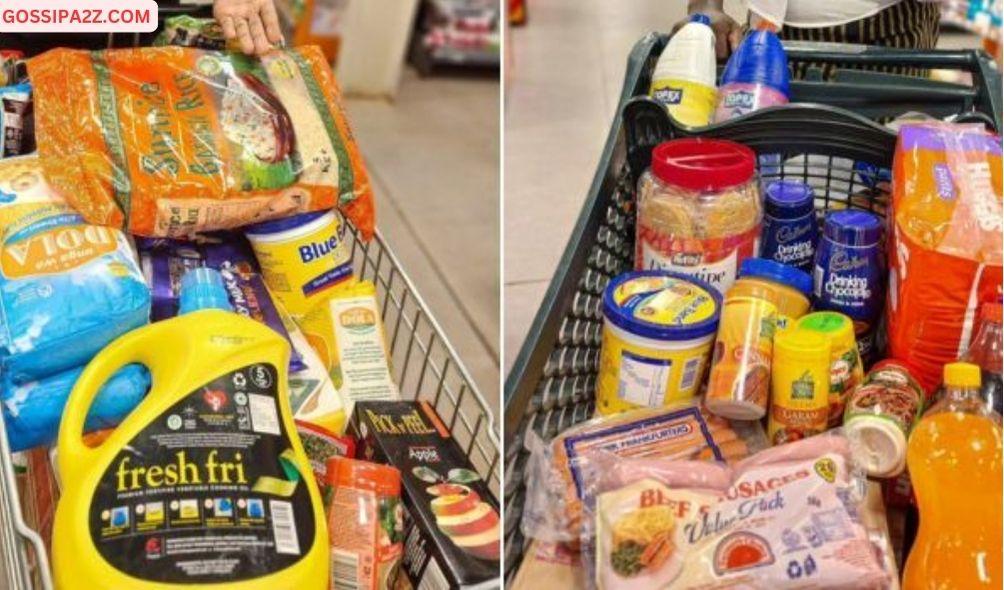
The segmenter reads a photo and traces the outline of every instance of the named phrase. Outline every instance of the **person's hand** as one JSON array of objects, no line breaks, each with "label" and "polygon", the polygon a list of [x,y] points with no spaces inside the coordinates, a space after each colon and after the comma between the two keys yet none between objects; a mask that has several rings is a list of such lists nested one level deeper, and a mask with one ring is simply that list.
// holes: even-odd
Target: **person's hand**
[{"label": "person's hand", "polygon": [[237,40],[243,52],[250,55],[261,55],[270,50],[273,46],[282,42],[283,38],[273,0],[215,0],[213,10],[214,16],[218,21],[227,40]]},{"label": "person's hand", "polygon": [[720,59],[726,59],[741,43],[743,35],[743,30],[739,23],[733,19],[724,12],[722,0],[699,0],[688,2],[688,18],[677,23],[673,29],[673,33],[690,21],[689,15],[699,13],[707,15],[711,22],[711,27],[715,34],[716,44],[716,56]]}]

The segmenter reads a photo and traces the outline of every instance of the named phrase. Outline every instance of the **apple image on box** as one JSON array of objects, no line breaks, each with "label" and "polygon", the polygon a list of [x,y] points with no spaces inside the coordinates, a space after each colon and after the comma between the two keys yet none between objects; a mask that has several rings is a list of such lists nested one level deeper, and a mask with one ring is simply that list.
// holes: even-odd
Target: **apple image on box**
[{"label": "apple image on box", "polygon": [[463,551],[481,559],[497,561],[500,557],[500,537],[499,516],[491,505],[481,500],[477,493],[466,486],[454,483],[441,483],[425,489],[434,498],[431,502],[431,507],[436,517],[437,526]]}]

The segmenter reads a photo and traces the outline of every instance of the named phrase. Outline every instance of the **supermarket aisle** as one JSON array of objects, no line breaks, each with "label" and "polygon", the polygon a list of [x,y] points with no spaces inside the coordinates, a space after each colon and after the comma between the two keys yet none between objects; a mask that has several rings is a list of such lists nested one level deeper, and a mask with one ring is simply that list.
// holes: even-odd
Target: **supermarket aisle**
[{"label": "supermarket aisle", "polygon": [[498,197],[499,192],[498,81],[487,77],[434,77],[422,79],[408,67],[396,100],[349,99],[347,107],[355,135],[365,155],[377,197],[378,225],[467,366],[490,406],[498,408],[499,334],[499,244]]},{"label": "supermarket aisle", "polygon": [[[503,374],[507,373],[520,347],[565,246],[594,173],[617,102],[628,52],[640,36],[649,31],[668,28],[686,14],[686,3],[649,0],[624,3],[599,0],[548,0],[531,3],[528,27],[513,29],[509,38],[511,57],[506,100],[505,159],[505,245],[504,294],[506,323]],[[562,64],[577,64],[573,67],[555,67]]]}]

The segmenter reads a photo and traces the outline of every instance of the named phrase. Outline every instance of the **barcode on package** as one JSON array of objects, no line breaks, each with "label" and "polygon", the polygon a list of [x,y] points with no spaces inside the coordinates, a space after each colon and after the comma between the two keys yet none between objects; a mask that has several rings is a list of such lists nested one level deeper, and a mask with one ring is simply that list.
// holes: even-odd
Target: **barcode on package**
[{"label": "barcode on package", "polygon": [[680,383],[680,389],[684,391],[689,390],[694,387],[697,378],[697,374],[701,361],[700,357],[691,359],[685,364]]},{"label": "barcode on package", "polygon": [[440,590],[451,587],[449,583],[435,559],[430,559],[420,582],[418,586],[417,590]]},{"label": "barcode on package", "polygon": [[331,573],[332,578],[333,590],[358,590],[360,587],[358,578],[359,564],[359,559],[357,554],[346,552],[339,550],[332,550]]},{"label": "barcode on package", "polygon": [[269,506],[272,517],[272,525],[275,542],[276,552],[282,554],[300,555],[300,551],[294,518],[292,503],[282,501],[270,500]]}]

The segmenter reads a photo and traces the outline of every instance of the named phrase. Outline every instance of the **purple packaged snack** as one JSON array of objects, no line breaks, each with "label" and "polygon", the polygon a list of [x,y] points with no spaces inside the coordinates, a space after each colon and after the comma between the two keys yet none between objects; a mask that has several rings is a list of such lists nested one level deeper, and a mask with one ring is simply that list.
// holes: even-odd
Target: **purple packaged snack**
[{"label": "purple packaged snack", "polygon": [[178,315],[180,280],[187,270],[201,266],[212,268],[220,272],[235,312],[256,320],[270,327],[289,341],[291,348],[289,372],[298,372],[306,368],[302,357],[293,344],[261,276],[259,268],[248,243],[242,235],[228,232],[206,234],[204,241],[192,242],[161,238],[135,238],[142,268],[152,293],[151,321],[158,321]]}]

